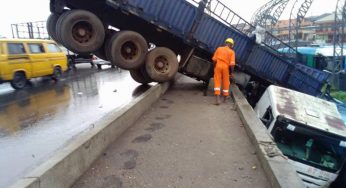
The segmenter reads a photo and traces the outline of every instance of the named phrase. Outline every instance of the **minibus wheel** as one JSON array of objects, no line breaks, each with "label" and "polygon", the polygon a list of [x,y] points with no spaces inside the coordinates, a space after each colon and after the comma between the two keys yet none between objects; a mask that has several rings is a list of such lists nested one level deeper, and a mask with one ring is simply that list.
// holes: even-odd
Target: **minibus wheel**
[{"label": "minibus wheel", "polygon": [[16,72],[14,75],[13,79],[10,83],[13,88],[16,89],[22,89],[26,86],[27,82],[27,80],[25,74],[26,73],[20,72]]},{"label": "minibus wheel", "polygon": [[60,67],[55,67],[54,70],[52,77],[53,80],[55,81],[59,81],[62,76],[62,71]]}]

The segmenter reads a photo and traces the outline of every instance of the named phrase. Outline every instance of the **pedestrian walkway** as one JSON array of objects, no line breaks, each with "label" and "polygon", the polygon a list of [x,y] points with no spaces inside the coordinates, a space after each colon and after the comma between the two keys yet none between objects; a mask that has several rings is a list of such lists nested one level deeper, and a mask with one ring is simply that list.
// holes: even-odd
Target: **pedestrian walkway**
[{"label": "pedestrian walkway", "polygon": [[74,186],[75,188],[136,187],[193,187],[200,188],[204,187],[227,188],[233,187],[266,188],[271,186],[256,156],[255,150],[248,137],[232,101],[229,101],[218,106],[213,105],[214,101],[214,96],[203,96],[201,83],[184,76],[181,76],[168,92],[159,99],[143,116],[103,153]]}]

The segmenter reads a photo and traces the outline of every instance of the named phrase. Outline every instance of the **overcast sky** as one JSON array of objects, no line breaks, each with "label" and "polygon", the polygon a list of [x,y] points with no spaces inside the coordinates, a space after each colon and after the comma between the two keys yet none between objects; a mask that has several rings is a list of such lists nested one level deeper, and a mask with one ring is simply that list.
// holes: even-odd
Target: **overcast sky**
[{"label": "overcast sky", "polygon": [[[0,9],[0,35],[10,37],[12,37],[10,24],[15,23],[20,23],[34,21],[39,21],[46,20],[49,14],[49,0],[13,0],[5,1],[3,0]],[[247,20],[250,21],[253,13],[261,6],[270,0],[220,0],[228,5],[231,9]],[[314,3],[311,7],[307,15],[308,16],[314,15],[318,15],[327,12],[331,12],[335,10],[337,0],[314,0]],[[288,19],[290,10],[286,9],[282,17]],[[292,4],[296,0],[291,0]],[[299,0],[299,2],[303,2],[305,0]]]}]

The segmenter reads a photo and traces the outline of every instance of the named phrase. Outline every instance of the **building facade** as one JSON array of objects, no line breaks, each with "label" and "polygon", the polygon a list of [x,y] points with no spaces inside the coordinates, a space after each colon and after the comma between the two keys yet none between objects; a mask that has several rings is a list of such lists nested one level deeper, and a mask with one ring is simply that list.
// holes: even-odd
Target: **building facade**
[{"label": "building facade", "polygon": [[[317,16],[309,17],[305,18],[301,24],[300,28],[298,30],[298,35],[297,37],[300,44],[307,44],[305,45],[318,44],[327,45],[333,43],[335,17],[335,13],[328,13]],[[289,20],[280,20],[275,26],[273,30],[273,34],[278,37],[282,40],[288,42],[291,38],[291,42],[295,41],[296,29],[294,26],[289,32],[289,24],[290,26]],[[293,20],[293,26],[295,25],[295,20]]]}]

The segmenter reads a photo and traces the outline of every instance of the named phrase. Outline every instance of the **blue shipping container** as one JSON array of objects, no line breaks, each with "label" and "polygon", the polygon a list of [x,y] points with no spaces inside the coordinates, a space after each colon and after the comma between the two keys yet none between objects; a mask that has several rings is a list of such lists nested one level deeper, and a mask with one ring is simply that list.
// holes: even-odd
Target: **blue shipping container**
[{"label": "blue shipping container", "polygon": [[184,0],[173,1],[163,0],[128,0],[128,4],[133,8],[131,10],[145,19],[152,23],[154,23],[162,28],[165,28],[171,32],[172,32],[179,36],[186,36],[190,31],[194,21],[196,17],[197,9],[196,7]]},{"label": "blue shipping container", "polygon": [[195,33],[194,34],[194,38],[198,41],[201,46],[211,52],[215,52],[216,48],[223,44],[226,38],[233,38],[235,44],[234,49],[236,54],[236,58],[237,62],[246,62],[247,58],[248,58],[252,48],[254,44],[254,41],[249,39],[250,38],[232,28],[227,26],[214,18],[208,15],[204,15],[201,20]]},{"label": "blue shipping container", "polygon": [[321,88],[323,85],[323,83],[314,78],[310,76],[307,76],[307,74],[298,68],[297,68],[292,71],[290,76],[287,82],[288,86],[289,87],[293,89],[297,90],[301,92],[315,96],[321,95]]},{"label": "blue shipping container", "polygon": [[295,66],[303,72],[311,76],[316,79],[316,80],[320,82],[325,82],[323,81],[328,80],[331,75],[330,73],[316,69],[306,66],[302,64],[297,63]]},{"label": "blue shipping container", "polygon": [[290,72],[294,67],[293,65],[277,56],[268,50],[263,47],[256,44],[251,53],[250,56],[247,61],[243,66],[242,68],[246,71],[263,79],[278,85],[285,86]]}]

